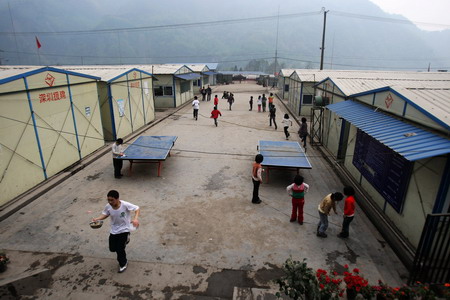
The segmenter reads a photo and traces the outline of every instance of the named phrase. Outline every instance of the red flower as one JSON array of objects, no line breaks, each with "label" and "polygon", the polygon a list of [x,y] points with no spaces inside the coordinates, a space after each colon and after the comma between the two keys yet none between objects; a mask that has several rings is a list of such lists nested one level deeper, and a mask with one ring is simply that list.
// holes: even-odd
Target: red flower
[{"label": "red flower", "polygon": [[354,273],[359,273],[359,269],[355,268],[353,270]]},{"label": "red flower", "polygon": [[349,267],[348,264],[345,264],[344,267],[346,269],[350,268]]}]

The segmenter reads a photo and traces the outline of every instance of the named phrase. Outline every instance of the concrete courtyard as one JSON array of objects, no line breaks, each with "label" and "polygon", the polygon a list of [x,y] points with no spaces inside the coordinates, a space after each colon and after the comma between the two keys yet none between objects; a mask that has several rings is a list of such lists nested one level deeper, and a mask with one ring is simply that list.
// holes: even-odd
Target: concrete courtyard
[{"label": "concrete courtyard", "polygon": [[[29,274],[41,274],[40,283],[23,284],[23,290],[40,298],[57,299],[62,295],[68,299],[76,299],[88,296],[92,299],[131,299],[191,299],[211,297],[227,299],[233,297],[233,287],[277,288],[271,280],[281,275],[280,267],[289,256],[299,261],[306,257],[309,267],[340,270],[347,264],[352,268],[356,267],[374,284],[380,279],[392,285],[401,285],[408,272],[361,210],[357,208],[356,215],[350,229],[350,237],[344,240],[337,237],[342,222],[343,200],[338,206],[338,215],[331,215],[327,239],[315,237],[318,218],[317,205],[329,192],[342,191],[343,185],[319,151],[308,145],[307,154],[313,168],[299,172],[311,187],[305,198],[305,221],[303,225],[289,222],[291,201],[284,188],[292,183],[295,172],[284,170],[271,171],[270,181],[261,185],[260,196],[263,202],[257,205],[251,203],[252,185],[250,177],[252,164],[259,140],[285,140],[281,123],[282,117],[287,110],[280,100],[276,99],[278,131],[270,127],[268,113],[258,113],[256,107],[257,96],[269,92],[254,83],[235,84],[215,87],[213,93],[219,96],[219,109],[222,113],[217,128],[209,117],[213,106],[212,102],[200,102],[200,113],[198,121],[193,120],[190,103],[178,110],[158,111],[157,118],[164,120],[149,127],[142,135],[171,135],[179,136],[169,158],[164,162],[161,177],[157,177],[157,167],[153,164],[133,164],[133,174],[129,177],[128,162],[124,162],[124,177],[119,180],[114,178],[111,156],[109,152],[70,177],[0,223],[0,247],[12,257],[7,272],[0,274],[0,282],[13,278],[27,280]],[[132,233],[131,241],[127,248],[129,267],[125,273],[118,275],[115,254],[108,251],[109,219],[99,230],[92,230],[88,224],[91,219],[99,215],[106,203],[106,193],[112,189],[118,190],[122,199],[141,206],[140,228]],[[223,89],[235,93],[235,102],[231,111],[221,98]],[[298,126],[295,121],[290,130],[292,141],[300,141],[297,134]],[[253,111],[249,111],[248,99],[254,97]]]}]

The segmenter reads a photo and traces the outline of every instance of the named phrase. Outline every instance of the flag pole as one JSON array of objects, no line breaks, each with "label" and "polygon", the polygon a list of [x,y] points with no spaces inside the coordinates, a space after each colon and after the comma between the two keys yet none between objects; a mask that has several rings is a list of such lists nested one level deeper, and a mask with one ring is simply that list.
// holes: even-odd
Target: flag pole
[{"label": "flag pole", "polygon": [[41,44],[38,38],[36,37],[38,36],[35,36],[37,49],[38,58],[38,62],[40,66],[41,64],[40,50],[39,49],[41,48]]}]

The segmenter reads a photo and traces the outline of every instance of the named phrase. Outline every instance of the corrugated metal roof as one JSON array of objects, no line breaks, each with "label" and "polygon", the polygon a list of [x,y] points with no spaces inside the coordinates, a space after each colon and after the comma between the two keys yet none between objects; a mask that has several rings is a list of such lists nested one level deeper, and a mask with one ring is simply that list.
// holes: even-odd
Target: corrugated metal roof
[{"label": "corrugated metal roof", "polygon": [[54,67],[48,66],[44,67],[40,66],[0,66],[0,84],[2,84],[39,73],[44,72],[52,72],[63,73],[75,76],[79,76],[96,80],[101,80],[98,76],[80,72],[67,70],[61,67]]},{"label": "corrugated metal roof", "polygon": [[94,76],[100,77],[102,81],[106,81],[107,82],[122,75],[123,74],[133,69],[136,66],[106,66],[100,65],[102,66],[92,65],[85,65],[81,66],[61,66],[62,69],[75,72],[78,72]]},{"label": "corrugated metal roof", "polygon": [[412,81],[417,80],[421,81],[426,80],[434,81],[443,80],[450,81],[450,73],[444,72],[416,72],[394,71],[384,71],[362,70],[325,70],[303,69],[295,69],[294,73],[298,76],[301,81],[306,82],[320,82],[329,77],[333,80],[344,79],[359,79],[382,80],[389,80]]},{"label": "corrugated metal roof", "polygon": [[43,67],[35,66],[0,66],[0,79],[4,79],[22,74],[26,72],[28,72],[40,69]]},{"label": "corrugated metal roof", "polygon": [[184,74],[174,75],[175,77],[185,80],[192,80],[201,78],[201,75],[196,73],[187,73],[189,74]]},{"label": "corrugated metal roof", "polygon": [[208,67],[204,64],[187,64],[186,66],[190,68],[192,71],[197,72],[204,72],[209,71]]},{"label": "corrugated metal roof", "polygon": [[157,75],[160,74],[160,75],[169,74],[173,74],[185,65],[181,64],[159,64],[155,65],[143,65],[142,68],[148,71],[148,70],[153,70],[153,73],[150,71],[150,73]]},{"label": "corrugated metal roof", "polygon": [[373,110],[367,106],[358,103],[354,101],[347,100],[342,102],[328,105],[327,108],[354,125],[380,142],[410,161],[414,161],[426,158],[450,153],[450,140],[397,119],[382,113]]},{"label": "corrugated metal roof", "polygon": [[429,80],[425,77],[413,79],[407,77],[387,78],[342,78],[333,76],[329,79],[343,92],[345,96],[348,96],[357,94],[386,87],[390,87],[394,86],[407,88],[424,89],[432,88],[431,89],[439,88],[443,89],[450,88],[450,76],[442,76],[441,78],[431,79],[436,77],[431,75]]},{"label": "corrugated metal roof", "polygon": [[446,89],[436,88],[407,88],[394,86],[390,89],[395,91],[423,110],[442,123],[446,125],[448,130],[450,127],[450,87]]},{"label": "corrugated metal roof", "polygon": [[280,76],[285,77],[290,77],[292,74],[296,69],[281,69],[279,73]]}]

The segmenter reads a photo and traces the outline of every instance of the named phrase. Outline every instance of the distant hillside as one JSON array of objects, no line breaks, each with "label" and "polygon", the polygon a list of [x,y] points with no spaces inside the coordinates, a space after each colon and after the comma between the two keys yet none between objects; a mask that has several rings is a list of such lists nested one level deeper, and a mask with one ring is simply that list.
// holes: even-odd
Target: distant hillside
[{"label": "distant hillside", "polygon": [[[277,16],[278,6],[280,13],[278,37],[278,61],[288,67],[318,67],[323,24],[323,14],[319,12],[323,6],[328,10],[325,52],[325,68],[342,69],[385,69],[426,70],[430,62],[433,69],[450,68],[450,30],[439,32],[425,32],[410,24],[399,24],[383,19],[378,21],[364,17],[368,15],[383,18],[402,18],[384,13],[368,0],[335,0],[311,1],[289,0],[280,1],[266,0],[253,1],[231,0],[224,1],[186,0],[149,1],[141,0],[129,1],[89,0],[69,1],[46,0],[37,1],[21,0],[10,2],[16,36],[4,33],[13,31],[7,2],[0,3],[0,56],[3,64],[39,64],[51,65],[64,64],[115,64],[211,62],[221,62],[222,68],[244,67],[250,59],[266,58],[271,63],[275,53],[277,29],[277,19],[248,20],[257,17]],[[175,24],[189,24],[202,22],[211,23],[177,27],[145,28],[141,30],[97,31],[92,30],[119,29]],[[35,37],[43,44],[38,58]],[[90,30],[86,33],[68,32],[60,35],[54,32]],[[245,19],[239,22],[216,22],[234,19]]]}]

